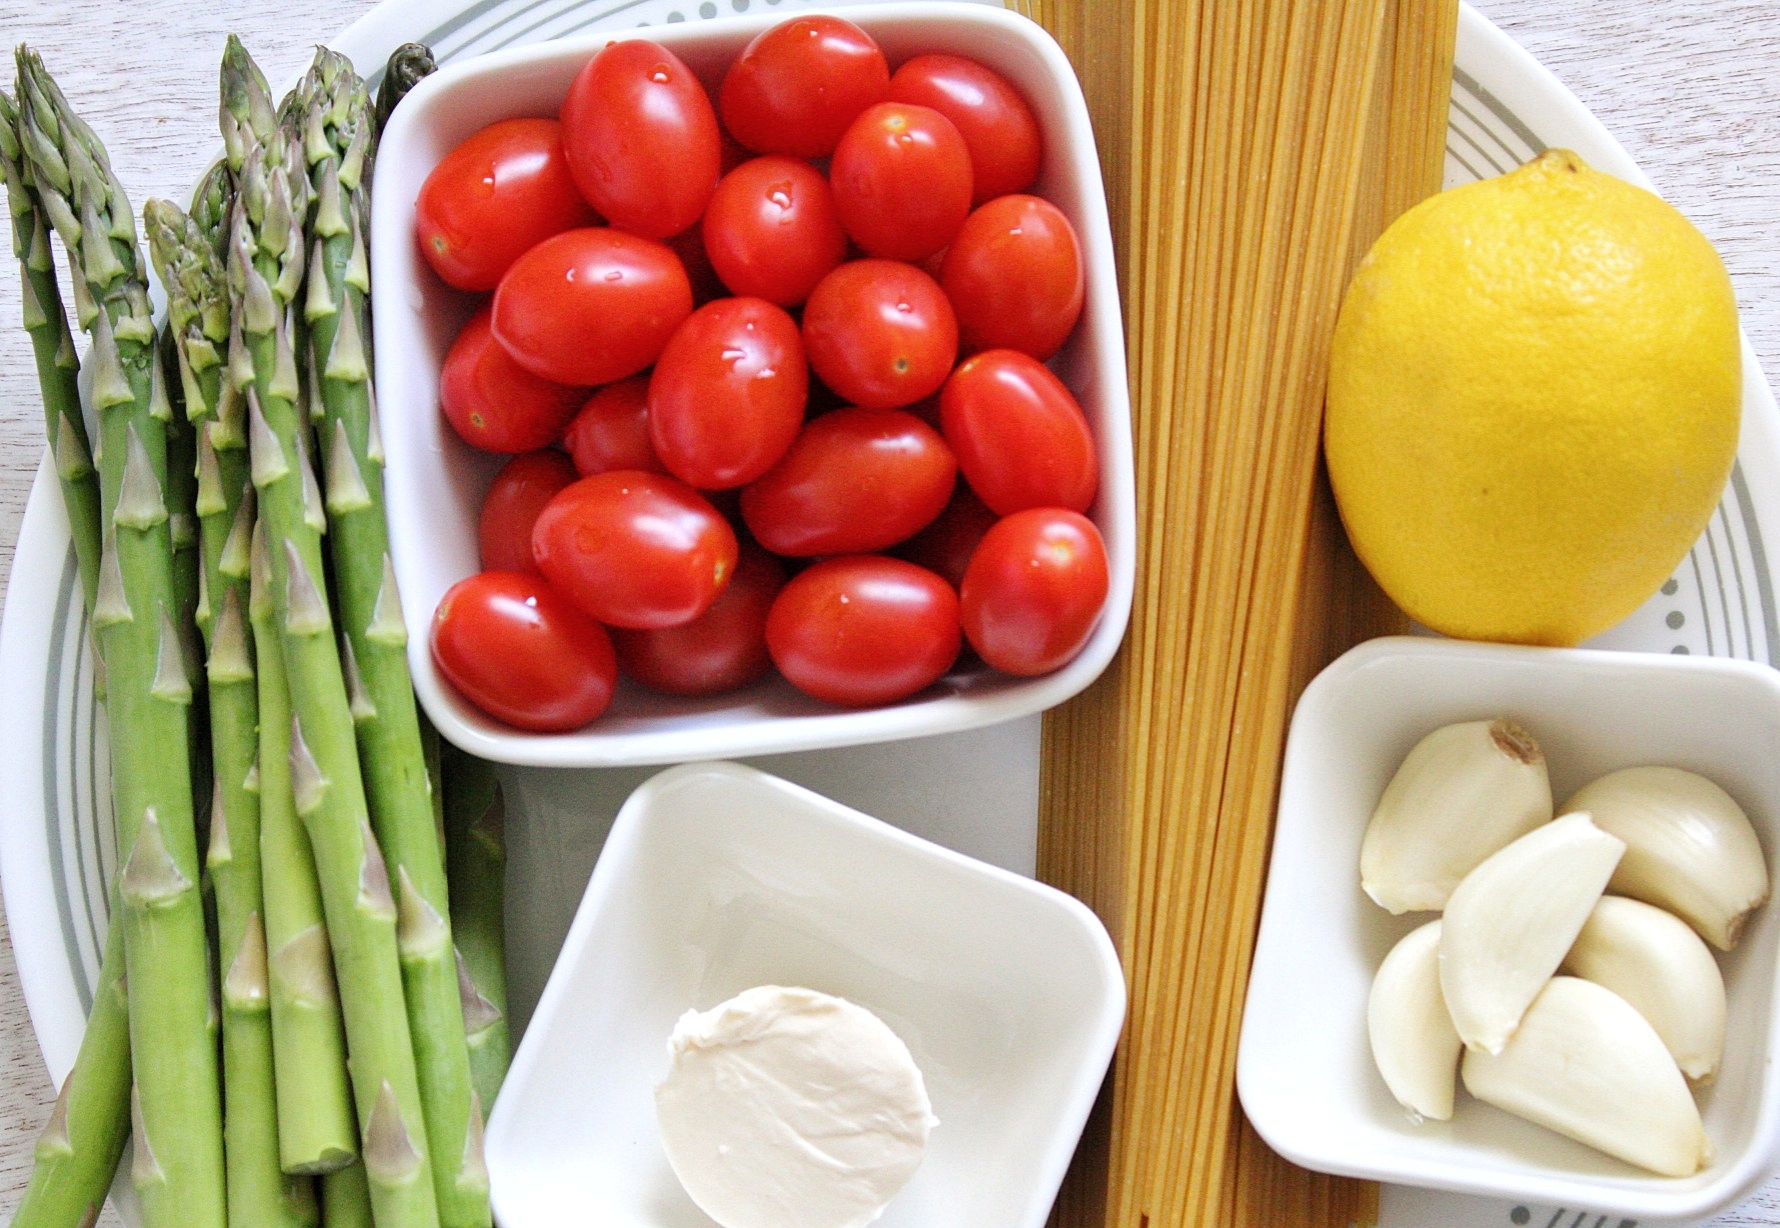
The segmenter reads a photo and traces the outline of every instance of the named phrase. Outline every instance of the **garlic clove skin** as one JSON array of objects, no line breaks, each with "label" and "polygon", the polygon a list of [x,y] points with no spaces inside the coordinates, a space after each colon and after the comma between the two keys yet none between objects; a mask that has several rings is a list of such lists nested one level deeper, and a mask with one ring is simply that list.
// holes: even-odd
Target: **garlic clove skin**
[{"label": "garlic clove skin", "polygon": [[1724,1047],[1726,999],[1723,977],[1708,946],[1688,924],[1661,908],[1628,898],[1608,895],[1599,900],[1562,966],[1563,971],[1606,987],[1625,999],[1652,1025],[1683,1074],[1694,1084],[1709,1083],[1716,1074]]},{"label": "garlic clove skin", "polygon": [[1590,811],[1598,825],[1626,842],[1628,849],[1610,884],[1610,890],[1669,910],[1693,926],[1708,942],[1722,950],[1734,949],[1748,915],[1769,897],[1769,878],[1765,858],[1753,827],[1744,811],[1723,789],[1701,775],[1673,767],[1647,766],[1618,770],[1587,785],[1572,798],[1568,807]]},{"label": "garlic clove skin", "polygon": [[1459,881],[1487,856],[1553,817],[1552,798],[1544,755],[1531,735],[1509,720],[1455,723],[1432,731],[1412,749],[1386,787],[1368,825],[1361,848],[1361,886],[1372,899],[1393,913],[1442,909]]},{"label": "garlic clove skin", "polygon": [[1664,1176],[1689,1176],[1709,1163],[1711,1148],[1689,1086],[1654,1029],[1633,1006],[1607,988],[1579,978],[1560,976],[1549,981],[1526,1012],[1520,1028],[1499,1054],[1468,1049],[1460,1065],[1466,1089],[1478,1098],[1625,1161]]},{"label": "garlic clove skin", "polygon": [[1450,1121],[1453,1111],[1461,1041],[1448,1013],[1440,986],[1437,956],[1441,922],[1435,919],[1402,938],[1381,963],[1373,982],[1368,1001],[1368,1029],[1374,1060],[1389,1090],[1418,1126],[1423,1120]]},{"label": "garlic clove skin", "polygon": [[1531,831],[1485,859],[1454,889],[1445,912],[1439,946],[1440,985],[1457,1031],[1467,1047],[1499,1053],[1515,1031],[1523,1013],[1561,963],[1590,914],[1626,847],[1622,841],[1596,827],[1587,814],[1572,812]]}]

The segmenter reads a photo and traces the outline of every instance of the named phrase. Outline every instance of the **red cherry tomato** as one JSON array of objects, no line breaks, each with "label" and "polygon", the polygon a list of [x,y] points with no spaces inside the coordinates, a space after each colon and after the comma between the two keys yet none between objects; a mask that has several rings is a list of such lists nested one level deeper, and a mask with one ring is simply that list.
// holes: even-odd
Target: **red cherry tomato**
[{"label": "red cherry tomato", "polygon": [[556,495],[538,516],[532,539],[535,560],[547,580],[585,614],[609,626],[639,628],[670,626],[691,621],[707,610],[729,580],[737,559],[737,540],[728,522],[696,492],[671,477],[635,471],[615,471],[582,478]]},{"label": "red cherry tomato", "polygon": [[852,555],[820,561],[798,574],[783,588],[770,611],[766,633],[769,650],[780,672],[797,688],[824,702],[853,707],[889,703],[911,696],[943,676],[956,659],[961,643],[957,596],[944,579],[911,563],[879,555]]},{"label": "red cherry tomato", "polygon": [[590,397],[565,429],[562,441],[581,477],[614,470],[642,470],[666,474],[650,440],[647,407],[649,377],[640,375],[601,388]]},{"label": "red cherry tomato", "polygon": [[1090,429],[1075,398],[1054,374],[1036,359],[1012,350],[990,350],[961,362],[940,393],[942,432],[953,449],[964,477],[986,505],[1003,516],[1031,507],[1063,507],[1080,513],[1090,507],[1097,489],[1098,462]]},{"label": "red cherry tomato", "polygon": [[953,310],[938,282],[916,267],[899,262],[869,259],[849,262],[832,271],[813,291],[803,313],[803,338],[809,361],[819,379],[849,403],[874,408],[893,408],[911,404],[936,392],[947,379],[957,352],[957,326]]},{"label": "red cherry tomato", "polygon": [[479,555],[483,570],[536,572],[531,546],[532,529],[539,513],[553,496],[580,476],[569,457],[558,451],[547,449],[515,456],[496,475],[481,505],[478,527]]},{"label": "red cherry tomato", "polygon": [[569,167],[583,196],[614,225],[647,238],[665,239],[692,226],[701,215],[718,179],[721,145],[715,112],[699,79],[675,54],[654,42],[638,39],[609,43],[595,55],[574,79],[560,112]]},{"label": "red cherry tomato", "polygon": [[963,626],[969,642],[989,665],[1006,673],[1029,676],[1051,672],[1075,657],[1090,637],[1102,611],[1109,588],[1109,570],[1103,540],[1091,521],[1067,509],[1035,508],[1008,515],[989,530],[974,553],[963,580],[960,594]]},{"label": "red cherry tomato", "polygon": [[964,352],[1001,348],[1016,349],[1042,361],[1062,347],[1080,315],[1084,297],[1084,275],[1079,245],[1072,226],[1060,209],[1033,195],[1008,195],[993,200],[971,213],[945,254],[939,279],[956,312]]},{"label": "red cherry tomato", "polygon": [[785,583],[784,567],[772,556],[752,543],[743,543],[732,580],[704,614],[684,625],[650,630],[617,630],[612,635],[623,672],[652,688],[674,695],[703,696],[734,690],[766,674],[772,667],[765,640],[766,619],[774,598]]},{"label": "red cherry tomato", "polygon": [[845,257],[847,240],[836,213],[828,180],[809,163],[788,157],[768,156],[746,162],[722,178],[703,218],[704,248],[718,276],[733,294],[760,297],[788,309],[803,303],[815,285]]},{"label": "red cherry tomato", "polygon": [[466,323],[447,353],[440,375],[440,401],[444,414],[459,436],[472,446],[488,452],[517,453],[533,451],[556,442],[584,396],[584,390],[549,381],[518,365],[495,339],[491,329],[491,310],[485,306]]},{"label": "red cherry tomato", "polygon": [[798,326],[783,309],[758,298],[720,299],[696,310],[678,329],[663,350],[650,381],[648,418],[654,450],[667,470],[694,487],[715,490],[740,486],[757,478],[778,461],[797,434],[805,412],[808,378]]},{"label": "red cherry tomato", "polygon": [[896,548],[896,555],[936,572],[955,587],[961,583],[972,554],[986,533],[1000,518],[983,504],[966,483],[957,483],[952,498],[932,523]]},{"label": "red cherry tomato", "polygon": [[542,377],[561,383],[588,386],[610,383],[633,374],[654,362],[670,334],[692,311],[691,289],[684,267],[672,250],[663,244],[609,228],[583,228],[556,235],[531,248],[515,262],[497,288],[493,304],[493,334],[520,365]]},{"label": "red cherry tomato", "polygon": [[955,484],[956,464],[941,435],[913,415],[898,409],[844,408],[808,422],[780,463],[742,491],[742,515],[757,542],[776,553],[796,558],[880,551],[904,540],[934,519],[945,505]]},{"label": "red cherry tomato", "polygon": [[890,99],[930,107],[946,115],[958,129],[969,149],[973,172],[973,206],[998,196],[1028,190],[1038,178],[1042,154],[1042,138],[1035,116],[1016,88],[994,71],[966,57],[947,54],[927,54],[906,61],[891,78]]},{"label": "red cherry tomato", "polygon": [[865,111],[848,127],[834,151],[829,172],[837,211],[847,234],[869,255],[918,262],[946,247],[969,214],[972,197],[972,175],[969,151],[954,124],[933,108],[904,103],[881,103]]},{"label": "red cherry tomato", "polygon": [[603,713],[611,701],[616,679],[616,657],[606,630],[573,607],[536,575],[489,570],[470,577],[449,588],[436,610],[431,630],[431,653],[442,674],[476,707],[510,725],[533,732],[564,732],[582,727]]},{"label": "red cherry tomato", "polygon": [[842,132],[862,110],[887,98],[889,74],[883,53],[862,29],[838,17],[818,15],[788,20],[756,36],[728,69],[718,95],[723,124],[741,145],[757,152],[813,158],[831,154]]},{"label": "red cherry tomato", "polygon": [[562,230],[596,225],[599,219],[580,194],[569,173],[556,120],[521,118],[497,122],[466,139],[435,166],[424,182],[416,202],[416,227],[422,253],[439,276],[454,288],[475,291],[492,290],[511,263],[530,246]]}]

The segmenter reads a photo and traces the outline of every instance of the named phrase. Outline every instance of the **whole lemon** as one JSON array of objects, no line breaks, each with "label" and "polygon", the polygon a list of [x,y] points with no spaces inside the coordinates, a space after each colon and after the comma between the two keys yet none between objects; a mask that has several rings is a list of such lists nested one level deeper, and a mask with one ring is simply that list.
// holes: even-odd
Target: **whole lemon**
[{"label": "whole lemon", "polygon": [[1590,168],[1573,152],[1552,149],[1507,175],[1441,192],[1400,216],[1363,259],[1343,303],[1333,339],[1325,437],[1329,471],[1340,512],[1356,551],[1388,595],[1412,618],[1449,636],[1553,645],[1573,644],[1625,618],[1663,583],[1698,539],[1727,482],[1738,441],[1741,385],[1739,332],[1731,283],[1712,245],[1681,214],[1652,193]]}]

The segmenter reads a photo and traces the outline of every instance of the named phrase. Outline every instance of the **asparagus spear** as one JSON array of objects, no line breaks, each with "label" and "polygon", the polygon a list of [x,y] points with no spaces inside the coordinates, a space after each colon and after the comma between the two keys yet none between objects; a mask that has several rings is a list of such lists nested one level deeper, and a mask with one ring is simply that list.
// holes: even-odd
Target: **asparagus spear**
[{"label": "asparagus spear", "polygon": [[504,840],[504,801],[493,766],[452,746],[443,748],[444,812],[450,904],[473,1079],[481,1102],[492,1107],[510,1059],[504,957],[504,878],[506,859]]},{"label": "asparagus spear", "polygon": [[[396,929],[397,911],[386,863],[370,826],[344,673],[335,644],[319,538],[326,519],[313,474],[294,345],[299,323],[292,304],[303,279],[305,179],[299,149],[292,149],[276,126],[239,122],[224,126],[232,163],[240,166],[228,253],[229,280],[255,377],[247,393],[252,472],[265,536],[271,590],[293,709],[290,758],[293,794],[315,855],[345,1020],[361,1146],[374,1214],[381,1228],[438,1223],[426,1131],[404,1005]],[[224,114],[262,120],[273,113],[263,79],[237,40],[230,39],[223,63]]]},{"label": "asparagus spear", "polygon": [[436,70],[437,66],[430,48],[421,43],[409,42],[398,46],[387,59],[383,77],[377,92],[374,115],[374,135],[380,135],[395,107],[416,83]]},{"label": "asparagus spear", "polygon": [[70,110],[34,53],[20,47],[20,142],[45,211],[68,251],[81,321],[91,335],[92,401],[98,414],[102,549],[93,618],[107,671],[113,806],[124,863],[118,892],[129,983],[135,1150],[131,1174],[148,1224],[200,1228],[226,1224],[219,1086],[212,1028],[209,964],[198,872],[189,759],[168,749],[186,747],[193,689],[180,630],[169,517],[165,426],[169,416],[132,213],[97,138]]},{"label": "asparagus spear", "polygon": [[464,1016],[451,939],[447,883],[406,652],[406,640],[390,557],[383,496],[382,457],[370,379],[365,173],[372,136],[368,92],[347,59],[323,47],[296,91],[313,199],[306,316],[322,415],[318,425],[325,460],[329,555],[336,581],[347,671],[373,827],[386,857],[398,904],[404,983],[441,1221],[445,1228],[484,1228],[491,1223],[486,1170],[481,1155],[481,1110],[471,1082]]},{"label": "asparagus spear", "polygon": [[356,1162],[321,1179],[321,1195],[323,1222],[327,1228],[373,1228],[373,1220],[366,1173],[362,1163]]}]

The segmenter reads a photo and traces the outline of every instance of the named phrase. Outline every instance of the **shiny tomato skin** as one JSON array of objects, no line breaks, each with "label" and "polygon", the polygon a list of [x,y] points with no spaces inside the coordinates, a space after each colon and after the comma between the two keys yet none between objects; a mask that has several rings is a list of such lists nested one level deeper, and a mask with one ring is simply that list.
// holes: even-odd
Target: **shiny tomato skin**
[{"label": "shiny tomato skin", "polygon": [[778,669],[796,688],[823,702],[850,707],[892,703],[914,694],[941,678],[956,660],[962,640],[956,593],[940,576],[910,563],[881,555],[852,555],[822,560],[796,575],[781,591],[770,612],[766,632],[769,650]]},{"label": "shiny tomato skin", "polygon": [[563,151],[559,123],[550,119],[520,118],[496,122],[467,138],[444,157],[426,177],[416,201],[416,227],[421,251],[435,272],[450,286],[469,291],[492,291],[514,259],[539,241],[565,230],[596,225],[599,219],[575,186]]},{"label": "shiny tomato skin", "polygon": [[580,476],[569,456],[552,448],[516,455],[496,474],[482,503],[478,523],[479,558],[483,570],[536,572],[530,538],[537,516],[552,497]]},{"label": "shiny tomato skin", "polygon": [[890,99],[940,110],[957,127],[970,152],[973,174],[973,206],[998,196],[1028,190],[1037,180],[1042,160],[1042,136],[1036,117],[1018,90],[1000,74],[966,57],[940,53],[917,56],[903,64],[890,79]]},{"label": "shiny tomato skin", "polygon": [[614,470],[641,470],[666,474],[650,440],[647,409],[649,376],[637,375],[599,389],[592,394],[565,429],[562,442],[581,477]]},{"label": "shiny tomato skin", "polygon": [[610,703],[616,685],[616,658],[607,630],[578,611],[536,574],[485,570],[449,588],[437,607],[431,629],[430,648],[435,662],[445,678],[475,706],[504,723],[532,732],[565,732],[582,727],[600,716]]},{"label": "shiny tomato skin", "polygon": [[967,482],[987,506],[1002,516],[1028,508],[1054,506],[1084,513],[1093,502],[1098,482],[1098,460],[1090,428],[1073,395],[1047,367],[1025,354],[1006,349],[986,351],[961,362],[940,393],[941,426]]},{"label": "shiny tomato skin", "polygon": [[936,280],[915,266],[895,261],[864,259],[840,265],[819,283],[806,303],[802,319],[803,341],[816,377],[848,403],[874,408],[894,408],[912,404],[938,391],[945,382],[957,354],[958,339],[955,312]]},{"label": "shiny tomato skin", "polygon": [[847,238],[840,224],[827,179],[807,162],[783,156],[766,156],[743,163],[720,181],[702,222],[704,248],[717,275],[734,295],[760,297],[787,309],[802,304],[821,278],[841,263],[847,251]]},{"label": "shiny tomato skin", "polygon": [[1074,328],[1083,307],[1085,282],[1079,242],[1066,216],[1052,204],[1032,195],[1002,195],[973,211],[944,255],[939,278],[958,318],[962,351],[969,353],[998,348],[1016,349],[1043,362],[1060,349]]},{"label": "shiny tomato skin", "polygon": [[895,548],[893,553],[939,574],[956,588],[960,585],[972,555],[985,534],[1001,518],[983,504],[966,483],[959,482],[946,506],[928,526]]},{"label": "shiny tomato skin", "polygon": [[814,158],[830,155],[845,128],[862,110],[886,99],[890,76],[884,55],[872,38],[854,24],[834,16],[814,15],[784,21],[754,38],[727,70],[717,100],[724,127],[741,145],[758,153]]},{"label": "shiny tomato skin", "polygon": [[586,615],[610,627],[650,628],[685,624],[705,612],[730,580],[739,550],[733,529],[708,501],[673,477],[636,471],[614,471],[585,477],[561,491],[541,512],[533,530],[533,553],[539,569],[551,584]]},{"label": "shiny tomato skin", "polygon": [[573,81],[560,111],[567,162],[583,197],[615,226],[645,238],[664,239],[690,228],[701,215],[718,179],[722,145],[715,112],[700,80],[673,52],[646,39],[611,42],[594,55]]},{"label": "shiny tomato skin", "polygon": [[492,312],[485,306],[466,323],[449,349],[440,374],[440,403],[448,422],[465,442],[483,451],[516,454],[547,447],[558,439],[585,394],[584,390],[548,380],[519,365],[496,340],[491,328]]},{"label": "shiny tomato skin", "polygon": [[784,566],[760,547],[743,542],[732,579],[706,613],[683,625],[649,630],[614,630],[613,639],[623,673],[655,690],[682,696],[705,696],[734,690],[765,675],[773,668],[765,637],[766,620],[774,598],[785,583]]},{"label": "shiny tomato skin", "polygon": [[803,421],[808,391],[808,372],[798,325],[783,309],[759,298],[726,298],[709,303],[695,311],[673,335],[662,352],[650,380],[648,417],[652,444],[664,467],[679,479],[701,490],[722,490],[747,484],[771,468],[791,445]]},{"label": "shiny tomato skin", "polygon": [[842,408],[808,422],[780,463],[743,490],[741,507],[745,524],[760,544],[777,554],[796,558],[882,551],[913,535],[934,519],[946,505],[955,483],[956,463],[942,437],[918,418],[900,409]]},{"label": "shiny tomato skin", "polygon": [[1063,508],[1032,508],[1006,516],[987,532],[973,555],[960,588],[961,614],[966,637],[984,661],[994,668],[1020,677],[1053,672],[1076,656],[1089,639],[1104,607],[1109,587],[1109,568],[1102,537],[1089,519]]},{"label": "shiny tomato skin", "polygon": [[832,156],[830,175],[837,212],[848,235],[868,255],[918,262],[940,251],[951,241],[971,209],[973,180],[968,149],[956,127],[942,113],[927,107],[895,102],[879,104],[860,114],[844,133]]},{"label": "shiny tomato skin", "polygon": [[591,386],[615,382],[652,364],[671,334],[692,310],[692,290],[683,264],[667,245],[610,228],[586,228],[560,233],[529,249],[511,266],[494,294],[493,334],[521,366],[546,379],[565,384]]}]

